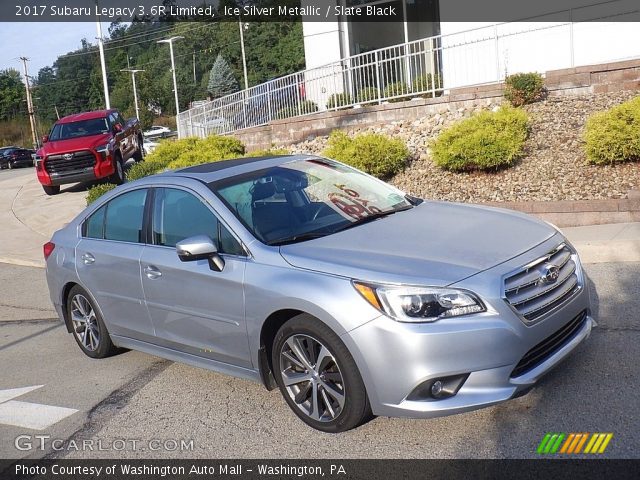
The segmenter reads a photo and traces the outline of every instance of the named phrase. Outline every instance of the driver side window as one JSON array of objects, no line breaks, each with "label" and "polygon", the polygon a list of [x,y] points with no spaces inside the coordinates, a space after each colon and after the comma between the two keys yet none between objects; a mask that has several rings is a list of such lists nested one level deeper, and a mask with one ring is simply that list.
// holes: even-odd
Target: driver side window
[{"label": "driver side window", "polygon": [[170,188],[157,188],[155,192],[153,215],[153,243],[157,245],[173,247],[180,241],[196,235],[206,235],[214,241],[220,253],[224,253],[236,255],[245,255],[240,244],[222,224],[204,202],[194,195],[182,190]]}]

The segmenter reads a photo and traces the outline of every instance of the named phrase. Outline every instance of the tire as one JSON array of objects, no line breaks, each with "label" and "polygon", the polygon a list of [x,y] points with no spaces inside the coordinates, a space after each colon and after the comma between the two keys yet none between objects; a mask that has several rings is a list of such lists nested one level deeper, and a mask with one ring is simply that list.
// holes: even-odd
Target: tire
[{"label": "tire", "polygon": [[[69,293],[66,306],[68,320],[75,340],[82,351],[88,356],[92,358],[105,358],[117,353],[118,349],[113,344],[107,329],[99,312],[95,306],[91,298],[82,287],[75,285]],[[87,323],[90,326],[88,331],[86,327]]]},{"label": "tire", "polygon": [[140,135],[140,137],[138,137],[138,147],[136,151],[133,156],[135,162],[140,162],[144,160],[144,150],[143,139]]},{"label": "tire", "polygon": [[11,162],[10,160],[7,164],[8,168],[9,169],[13,169],[14,167],[12,163]]},{"label": "tire", "polygon": [[125,180],[124,167],[122,159],[120,155],[116,154],[114,158],[114,163],[115,171],[109,179],[110,183],[115,183],[113,184],[119,185],[123,184]]},{"label": "tire", "polygon": [[60,186],[47,186],[43,185],[43,189],[46,194],[50,196],[59,194],[60,192]]},{"label": "tire", "polygon": [[[290,320],[281,327],[275,337],[272,350],[272,363],[274,376],[285,401],[297,416],[308,425],[318,430],[330,433],[337,433],[347,431],[364,423],[372,417],[371,410],[364,384],[353,358],[344,344],[330,328],[308,314],[300,314]],[[285,377],[290,379],[295,376],[299,377],[298,382],[285,385]],[[315,395],[316,400],[314,405],[313,399]]]}]

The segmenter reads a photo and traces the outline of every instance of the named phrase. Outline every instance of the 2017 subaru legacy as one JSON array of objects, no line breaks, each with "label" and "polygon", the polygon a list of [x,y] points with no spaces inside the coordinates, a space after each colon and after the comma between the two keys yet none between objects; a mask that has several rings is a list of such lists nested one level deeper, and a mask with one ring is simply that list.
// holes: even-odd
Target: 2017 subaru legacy
[{"label": "2017 subaru legacy", "polygon": [[418,199],[341,163],[319,157],[298,155],[217,162],[159,174],[120,186],[91,205],[44,246],[50,295],[59,315],[84,353],[93,358],[106,357],[123,347],[261,382],[269,389],[278,387],[289,406],[306,424],[323,431],[338,432],[353,428],[375,415],[425,418],[464,412],[507,400],[526,391],[588,336],[593,325],[586,279],[576,252],[559,231],[545,222],[512,211]]}]

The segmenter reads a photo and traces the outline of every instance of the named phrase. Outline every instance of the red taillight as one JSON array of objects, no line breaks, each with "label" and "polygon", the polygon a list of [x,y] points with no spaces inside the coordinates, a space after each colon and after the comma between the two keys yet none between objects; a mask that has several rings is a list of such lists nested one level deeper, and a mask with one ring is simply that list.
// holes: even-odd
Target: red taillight
[{"label": "red taillight", "polygon": [[44,260],[45,258],[45,262],[53,252],[55,248],[55,244],[52,242],[48,242],[43,245]]}]

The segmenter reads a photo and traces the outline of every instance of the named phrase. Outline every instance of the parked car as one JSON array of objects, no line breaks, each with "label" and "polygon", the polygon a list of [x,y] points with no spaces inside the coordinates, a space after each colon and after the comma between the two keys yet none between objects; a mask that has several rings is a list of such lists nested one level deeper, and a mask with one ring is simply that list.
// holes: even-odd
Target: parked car
[{"label": "parked car", "polygon": [[22,166],[34,166],[34,150],[15,147],[11,147],[0,152],[0,168],[8,168],[10,169]]},{"label": "parked car", "polygon": [[167,136],[172,134],[173,132],[168,127],[162,126],[153,126],[148,130],[144,131],[143,134],[146,137],[152,137]]},{"label": "parked car", "polygon": [[222,161],[159,174],[120,186],[96,201],[44,245],[49,290],[56,310],[84,354],[100,359],[123,347],[261,382],[269,389],[278,387],[289,406],[307,424],[325,432],[339,432],[355,427],[374,415],[426,418],[464,412],[499,403],[524,393],[589,335],[593,324],[586,276],[576,252],[558,229],[528,215],[500,209],[418,199],[341,163],[314,156],[299,155]]},{"label": "parked car", "polygon": [[58,120],[51,129],[50,133],[43,138],[43,147],[35,154],[37,176],[46,194],[51,195],[59,193],[60,185],[81,182],[89,182],[104,179],[116,184],[124,183],[124,163],[131,158],[141,162],[144,157],[143,137],[138,120],[134,118],[125,121],[116,109],[87,112],[71,115]]}]

